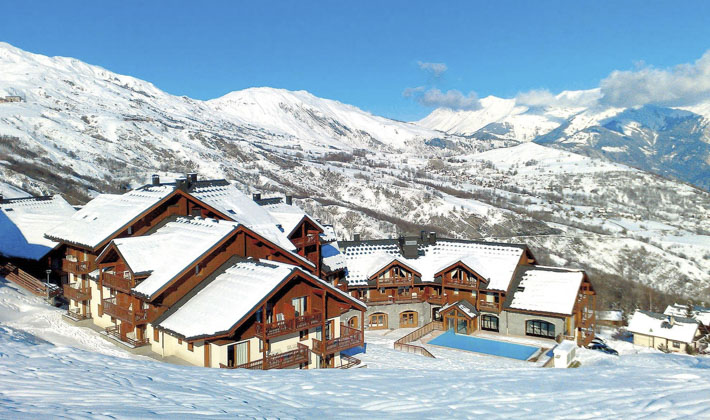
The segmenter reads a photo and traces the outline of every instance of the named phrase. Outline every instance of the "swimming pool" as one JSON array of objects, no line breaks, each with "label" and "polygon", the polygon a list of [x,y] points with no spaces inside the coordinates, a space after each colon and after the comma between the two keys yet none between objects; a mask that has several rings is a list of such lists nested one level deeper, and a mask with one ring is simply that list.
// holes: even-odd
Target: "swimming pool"
[{"label": "swimming pool", "polygon": [[527,360],[540,349],[536,347],[506,342],[498,341],[465,335],[455,334],[452,329],[445,333],[429,341],[429,344],[469,351],[485,354],[499,356],[521,360]]}]

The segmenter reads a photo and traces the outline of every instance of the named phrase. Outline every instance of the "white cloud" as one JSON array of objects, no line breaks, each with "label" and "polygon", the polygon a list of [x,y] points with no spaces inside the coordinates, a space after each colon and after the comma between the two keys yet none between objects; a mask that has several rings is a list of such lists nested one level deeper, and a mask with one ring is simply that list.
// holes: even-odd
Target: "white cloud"
[{"label": "white cloud", "polygon": [[450,90],[443,92],[436,88],[431,88],[427,90],[424,86],[413,88],[407,88],[403,93],[404,97],[412,98],[420,104],[425,106],[438,108],[441,107],[457,110],[474,110],[482,108],[480,102],[475,92],[470,92],[467,96],[457,90]]},{"label": "white cloud", "polygon": [[637,106],[648,104],[655,104],[671,106],[683,106],[692,105],[704,100],[710,99],[710,50],[693,63],[677,65],[671,69],[658,69],[651,67],[643,67],[637,70],[629,71],[614,71],[600,83],[603,102],[609,105],[622,107]]},{"label": "white cloud", "polygon": [[533,107],[586,107],[594,105],[599,99],[601,94],[599,89],[572,91],[564,91],[556,95],[546,89],[536,89],[519,93],[515,98],[517,104]]},{"label": "white cloud", "polygon": [[435,77],[440,77],[443,73],[447,71],[448,67],[445,63],[440,63],[426,62],[418,61],[417,63],[420,69],[426,72],[430,73]]}]

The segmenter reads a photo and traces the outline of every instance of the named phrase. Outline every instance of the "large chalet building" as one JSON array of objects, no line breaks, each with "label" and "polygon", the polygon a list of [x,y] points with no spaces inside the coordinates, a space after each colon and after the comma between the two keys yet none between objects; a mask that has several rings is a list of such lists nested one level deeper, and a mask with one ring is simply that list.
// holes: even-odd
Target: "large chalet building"
[{"label": "large chalet building", "polygon": [[67,316],[77,321],[86,319],[102,329],[106,335],[130,347],[148,346],[155,355],[178,358],[198,366],[252,369],[350,367],[358,361],[342,352],[364,344],[364,329],[418,328],[434,320],[462,335],[482,330],[506,335],[575,340],[580,345],[587,345],[593,336],[595,292],[586,274],[580,270],[538,266],[530,250],[524,245],[437,238],[435,232],[396,239],[337,241],[332,226],[325,226],[293,204],[291,197],[262,198],[258,193],[249,198],[226,180],[199,180],[195,174],[166,183],[154,176],[151,183],[120,195],[101,194],[60,224],[47,230],[44,238],[63,253],[61,268],[66,273],[63,289],[69,304]]},{"label": "large chalet building", "polygon": [[[63,294],[69,299],[69,316],[75,319],[90,319],[110,336],[131,347],[150,345],[153,351],[163,356],[174,356],[194,364],[212,367],[242,367],[256,369],[295,367],[341,367],[355,362],[339,352],[363,344],[363,331],[341,325],[340,316],[343,312],[365,310],[364,304],[320,279],[319,260],[320,236],[323,227],[295,207],[289,217],[273,217],[267,207],[275,206],[274,213],[286,213],[276,200],[262,207],[224,180],[198,181],[195,174],[172,183],[163,183],[157,178],[150,184],[121,195],[101,195],[88,203],[67,222],[48,231],[46,237],[64,244],[66,255],[63,266],[68,275]],[[287,231],[282,225],[288,220]]]},{"label": "large chalet building", "polygon": [[428,322],[442,320],[446,329],[454,329],[457,333],[468,334],[481,330],[508,335],[573,339],[580,345],[587,345],[593,337],[594,323],[595,292],[586,274],[580,270],[538,266],[530,250],[522,245],[437,238],[435,233],[422,232],[420,236],[387,240],[358,240],[338,243],[340,254],[336,255],[347,268],[347,272],[336,281],[339,286],[367,304],[368,308],[364,319],[356,313],[347,314],[348,325],[355,326],[363,323],[370,329],[421,327]]}]

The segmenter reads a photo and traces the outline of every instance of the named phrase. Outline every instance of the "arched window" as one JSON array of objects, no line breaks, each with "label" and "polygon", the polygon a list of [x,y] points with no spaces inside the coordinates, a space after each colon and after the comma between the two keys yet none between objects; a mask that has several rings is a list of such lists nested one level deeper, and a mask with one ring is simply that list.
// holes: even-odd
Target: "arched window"
[{"label": "arched window", "polygon": [[388,328],[387,321],[387,314],[383,313],[374,313],[369,316],[369,329],[384,329]]},{"label": "arched window", "polygon": [[546,321],[538,320],[530,320],[526,322],[526,335],[548,338],[555,338],[555,325]]},{"label": "arched window", "polygon": [[355,329],[358,329],[359,325],[357,316],[352,316],[348,321],[348,327]]},{"label": "arched window", "polygon": [[497,316],[491,315],[483,315],[481,318],[481,329],[484,330],[499,332],[499,320]]},{"label": "arched window", "polygon": [[401,313],[400,314],[400,328],[409,328],[418,326],[418,313],[414,311],[406,311]]}]

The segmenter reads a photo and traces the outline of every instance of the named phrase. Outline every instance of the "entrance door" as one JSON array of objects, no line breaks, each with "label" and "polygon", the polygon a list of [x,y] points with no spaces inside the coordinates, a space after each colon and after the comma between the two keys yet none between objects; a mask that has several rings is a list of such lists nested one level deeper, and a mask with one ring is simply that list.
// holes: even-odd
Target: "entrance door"
[{"label": "entrance door", "polygon": [[228,347],[227,358],[228,366],[237,366],[248,363],[249,343],[245,341],[245,342],[235,344]]},{"label": "entrance door", "polygon": [[447,317],[447,330],[455,330],[455,318],[451,317]]},{"label": "entrance door", "polygon": [[458,319],[457,322],[457,327],[456,332],[460,334],[467,334],[467,331],[468,321],[464,319]]}]

